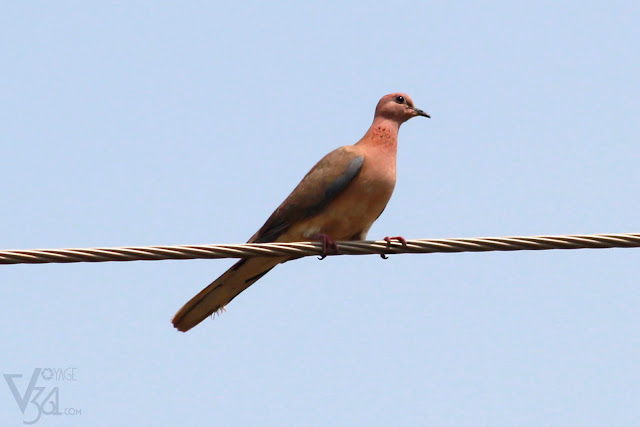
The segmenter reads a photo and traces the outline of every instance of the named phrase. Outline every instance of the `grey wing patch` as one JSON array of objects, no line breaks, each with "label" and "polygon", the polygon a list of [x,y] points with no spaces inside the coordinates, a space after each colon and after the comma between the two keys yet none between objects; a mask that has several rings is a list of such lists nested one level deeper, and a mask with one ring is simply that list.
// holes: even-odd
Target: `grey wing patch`
[{"label": "grey wing patch", "polygon": [[308,207],[305,211],[305,217],[311,217],[322,211],[337,195],[341,193],[356,176],[360,171],[364,163],[364,156],[359,156],[350,161],[350,162],[342,175],[341,175],[328,185],[321,201],[314,205]]},{"label": "grey wing patch", "polygon": [[293,221],[313,216],[319,213],[337,196],[346,188],[359,173],[364,163],[364,156],[357,156],[350,161],[342,174],[340,175],[327,185],[321,198],[318,202],[303,207],[295,202],[285,202],[276,210],[259,231],[254,241],[256,243],[273,242],[288,229]]}]

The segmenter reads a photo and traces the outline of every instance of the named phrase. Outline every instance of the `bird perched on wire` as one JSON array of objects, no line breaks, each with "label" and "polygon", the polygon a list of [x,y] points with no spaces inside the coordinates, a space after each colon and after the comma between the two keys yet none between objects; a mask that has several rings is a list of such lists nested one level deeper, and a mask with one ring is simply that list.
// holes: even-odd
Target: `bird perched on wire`
[{"label": "bird perched on wire", "polygon": [[[337,252],[336,241],[364,240],[371,226],[384,210],[392,194],[396,180],[397,135],[401,124],[416,116],[430,117],[427,113],[415,107],[411,98],[402,92],[382,96],[376,107],[373,123],[364,136],[355,144],[338,148],[325,156],[312,168],[293,191],[248,242],[254,243],[307,241],[312,240],[321,241],[323,246],[323,256]],[[175,315],[171,323],[179,330],[186,332],[206,318],[222,309],[238,295],[280,263],[291,260],[287,257],[243,258],[190,300]]]}]

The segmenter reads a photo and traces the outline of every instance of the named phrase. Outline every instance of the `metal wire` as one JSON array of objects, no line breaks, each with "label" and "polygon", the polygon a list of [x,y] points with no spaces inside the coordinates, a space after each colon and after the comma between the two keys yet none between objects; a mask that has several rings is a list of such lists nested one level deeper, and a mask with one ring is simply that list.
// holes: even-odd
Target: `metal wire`
[{"label": "metal wire", "polygon": [[[294,258],[322,254],[322,244],[315,242],[295,242],[291,243],[184,245],[166,246],[118,247],[18,250],[0,250],[0,264],[27,264],[157,260],[266,257],[289,257]],[[407,240],[406,246],[394,241],[390,244],[383,240],[377,241],[358,241],[338,242],[338,255],[396,254],[407,253],[435,253],[536,250],[597,248],[619,248],[640,247],[640,233],[615,234],[524,236],[473,238],[428,239]]]}]

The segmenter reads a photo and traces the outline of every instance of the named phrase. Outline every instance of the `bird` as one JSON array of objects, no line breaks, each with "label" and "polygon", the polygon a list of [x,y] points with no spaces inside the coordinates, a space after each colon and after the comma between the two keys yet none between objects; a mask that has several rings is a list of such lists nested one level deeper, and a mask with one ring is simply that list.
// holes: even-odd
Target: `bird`
[{"label": "bird", "polygon": [[[397,136],[401,124],[414,117],[419,116],[430,118],[429,114],[414,106],[412,99],[404,93],[392,93],[382,97],[376,106],[373,122],[363,137],[355,144],[340,147],[323,157],[304,177],[292,192],[272,214],[258,231],[249,239],[247,243],[288,242],[313,240],[322,242],[322,258],[337,251],[336,241],[365,240],[368,232],[373,223],[382,213],[391,197],[396,181]],[[241,259],[224,273],[185,304],[175,315],[172,320],[174,327],[181,332],[187,332],[208,317],[220,312],[237,296],[279,264],[291,260],[291,257],[254,257]],[[397,239],[404,242],[401,237],[388,238],[384,240]]]}]

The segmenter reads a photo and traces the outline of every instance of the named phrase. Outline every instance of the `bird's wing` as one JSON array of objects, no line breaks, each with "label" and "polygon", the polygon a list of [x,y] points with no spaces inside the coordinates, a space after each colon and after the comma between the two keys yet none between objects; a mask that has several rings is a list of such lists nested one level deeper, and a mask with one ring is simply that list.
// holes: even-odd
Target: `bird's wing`
[{"label": "bird's wing", "polygon": [[[365,159],[352,147],[342,147],[330,153],[317,163],[288,197],[276,210],[262,227],[249,241],[261,243],[274,241],[294,224],[299,221],[321,213],[323,209],[353,181],[360,171]],[[181,331],[187,331],[209,316],[219,311],[240,293],[258,280],[278,264],[290,258],[246,258],[239,261],[226,272],[190,300],[177,312],[172,321],[175,327]]]},{"label": "bird's wing", "polygon": [[333,151],[320,160],[307,174],[293,191],[273,213],[261,228],[248,242],[253,243],[273,242],[297,222],[321,213],[325,207],[343,191],[356,178],[364,163],[364,157],[354,146],[344,146]]}]

